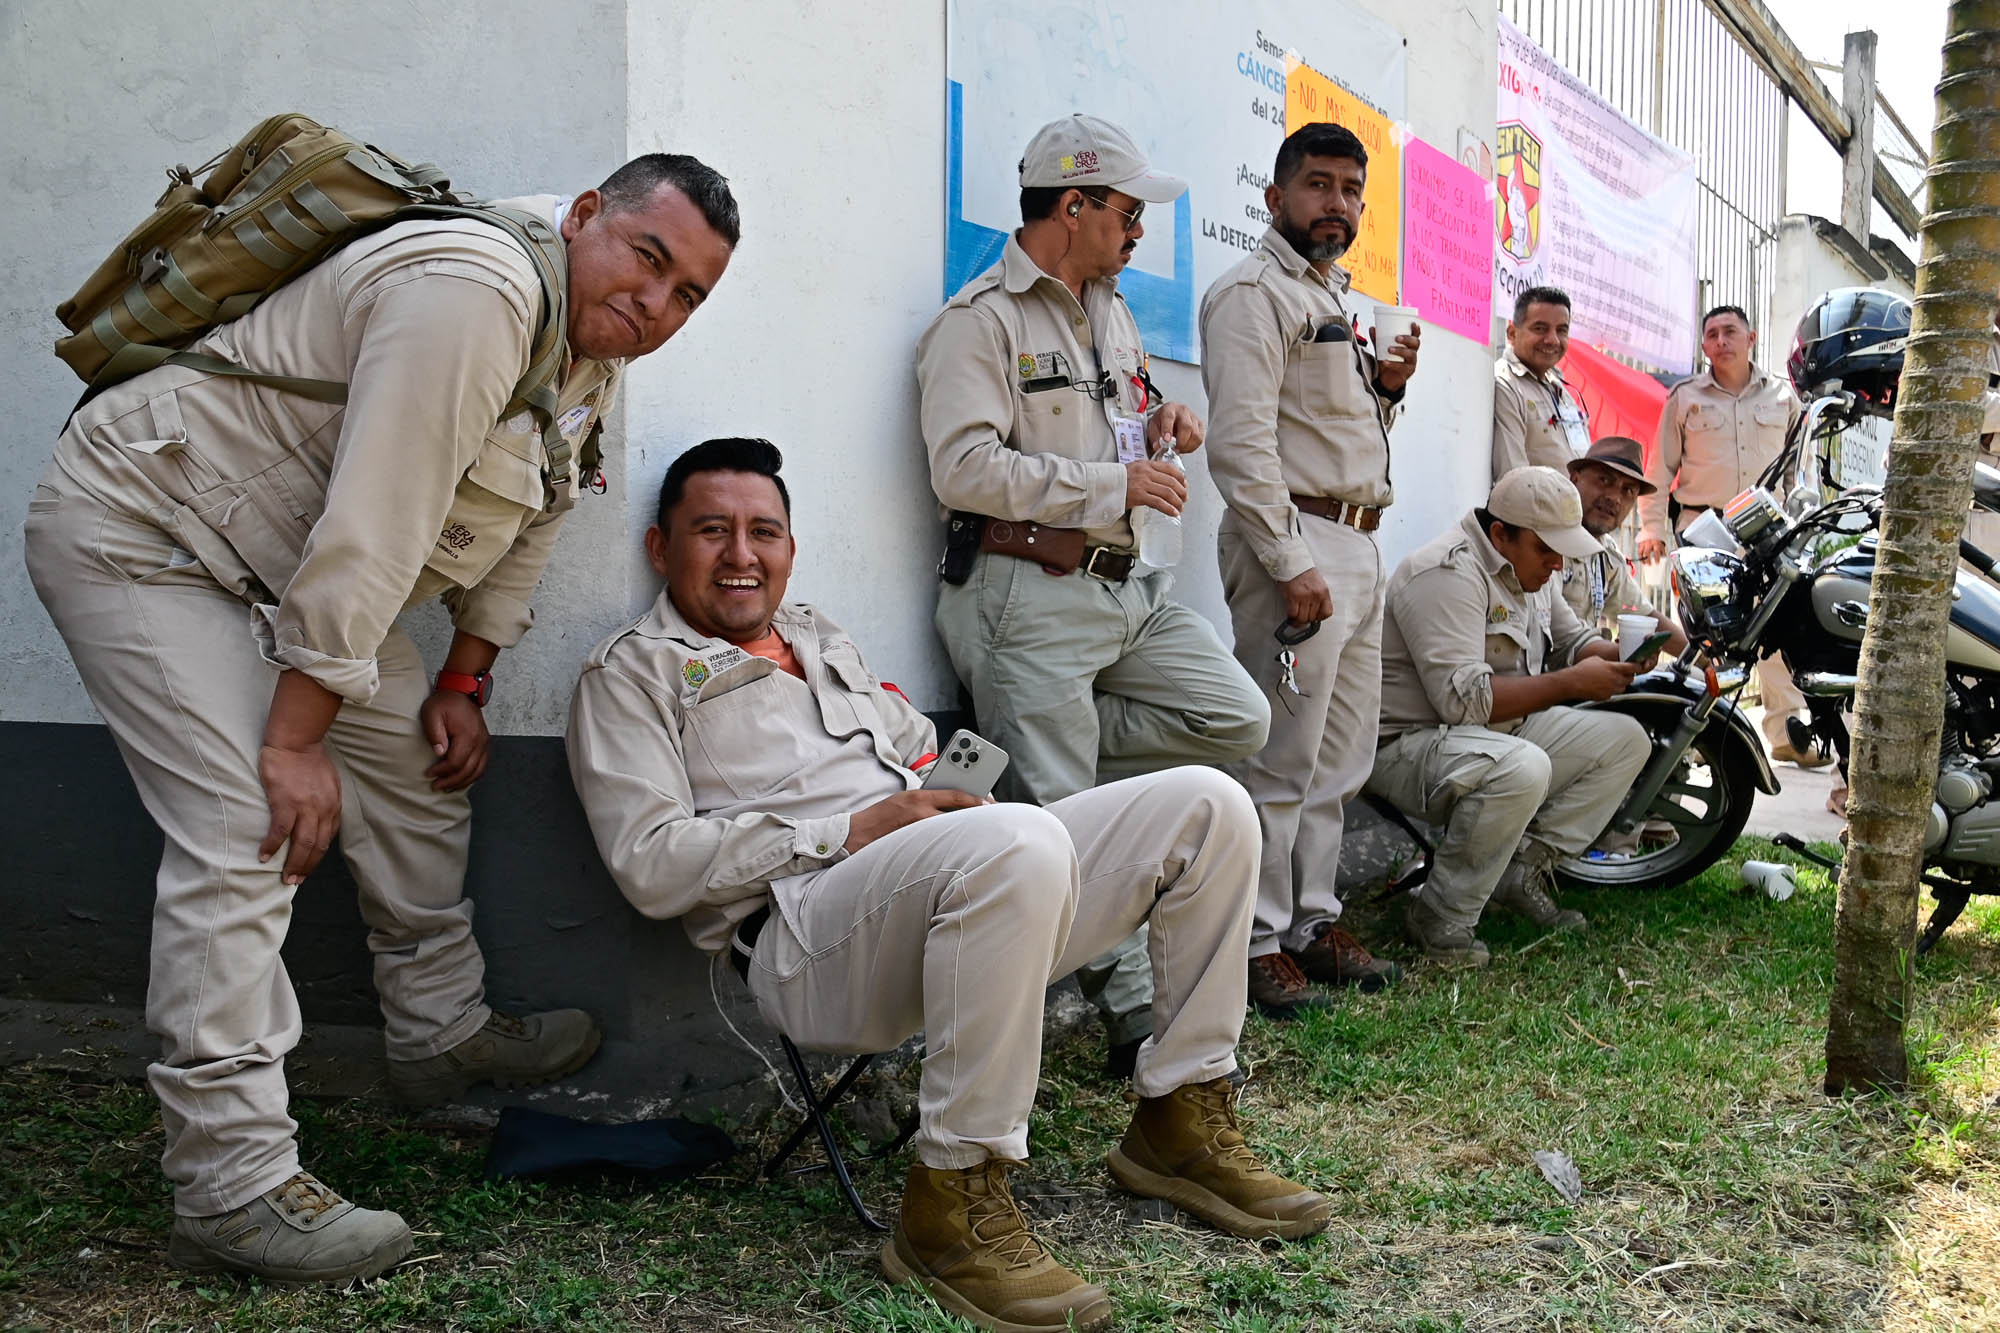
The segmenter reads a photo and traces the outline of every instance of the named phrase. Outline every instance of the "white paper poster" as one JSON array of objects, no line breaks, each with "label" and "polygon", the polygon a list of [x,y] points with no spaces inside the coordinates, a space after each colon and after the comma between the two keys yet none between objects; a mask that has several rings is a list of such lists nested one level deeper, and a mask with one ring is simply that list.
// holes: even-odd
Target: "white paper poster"
[{"label": "white paper poster", "polygon": [[[947,23],[947,297],[994,262],[1019,220],[1017,162],[1035,130],[1059,116],[1080,112],[1108,119],[1129,131],[1158,168],[1191,181],[1183,199],[1147,209],[1144,238],[1119,283],[1151,355],[1190,362],[1198,359],[1196,306],[1209,284],[1256,246],[1268,223],[1262,192],[1284,132],[1289,52],[1397,122],[1404,115],[1405,49],[1399,33],[1340,0],[1302,6],[1259,0],[1237,5],[1139,3],[1121,0],[1030,6],[987,0],[950,0]],[[1400,170],[1370,172],[1369,196],[1400,199]]]},{"label": "white paper poster", "polygon": [[1529,286],[1550,285],[1566,291],[1573,303],[1571,336],[1673,373],[1690,372],[1695,338],[1697,170],[1695,159],[1652,137],[1606,102],[1501,16],[1495,151],[1495,309],[1510,314],[1517,294]]}]

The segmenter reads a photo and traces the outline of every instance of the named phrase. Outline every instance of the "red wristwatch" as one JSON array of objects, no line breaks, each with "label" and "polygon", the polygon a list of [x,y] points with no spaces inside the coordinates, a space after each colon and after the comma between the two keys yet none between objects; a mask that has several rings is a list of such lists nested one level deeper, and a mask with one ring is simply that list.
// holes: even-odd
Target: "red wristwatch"
[{"label": "red wristwatch", "polygon": [[492,679],[490,672],[481,671],[475,675],[443,670],[436,677],[435,690],[461,693],[472,699],[476,706],[483,708],[491,697]]}]

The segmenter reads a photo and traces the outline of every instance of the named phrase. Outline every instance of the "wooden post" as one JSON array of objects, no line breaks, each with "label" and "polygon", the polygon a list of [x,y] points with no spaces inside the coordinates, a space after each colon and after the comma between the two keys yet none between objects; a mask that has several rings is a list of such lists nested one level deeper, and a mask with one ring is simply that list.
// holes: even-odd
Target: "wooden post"
[{"label": "wooden post", "polygon": [[1875,62],[1877,38],[1873,30],[1846,34],[1843,68],[1842,105],[1851,131],[1842,149],[1842,196],[1841,219],[1843,227],[1866,249],[1871,233],[1875,160],[1872,140],[1875,115]]}]

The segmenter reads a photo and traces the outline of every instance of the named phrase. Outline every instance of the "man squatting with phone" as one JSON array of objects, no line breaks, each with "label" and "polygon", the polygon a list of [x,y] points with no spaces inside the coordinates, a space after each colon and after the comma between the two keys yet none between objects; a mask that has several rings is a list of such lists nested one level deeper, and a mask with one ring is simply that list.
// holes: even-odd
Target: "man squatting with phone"
[{"label": "man squatting with phone", "polygon": [[649,917],[680,917],[697,948],[733,958],[767,1020],[807,1049],[853,1053],[889,1050],[920,1029],[926,1034],[916,1149],[896,1229],[881,1258],[891,1279],[920,1281],[942,1304],[987,1326],[1101,1328],[1112,1319],[1108,1296],[1042,1251],[1010,1196],[1006,1170],[1026,1158],[1028,1114],[1037,1088],[1045,987],[1147,923],[1153,934],[1154,1029],[1135,1059],[1136,1112],[1108,1165],[1120,1183],[1240,1236],[1297,1238],[1325,1228],[1331,1207],[1323,1195],[1269,1173],[1247,1149],[1235,1121],[1230,1077],[1246,1002],[1245,957],[1258,859],[1257,819],[1241,786],[1212,769],[1187,765],[1088,789],[1040,807],[918,787],[937,746],[930,721],[870,673],[852,639],[811,605],[783,601],[795,553],[779,451],[766,440],[723,439],[693,447],[669,467],[645,550],[665,584],[650,612],[594,649],[576,688],[567,738],[572,772],[602,856],[628,900]]}]

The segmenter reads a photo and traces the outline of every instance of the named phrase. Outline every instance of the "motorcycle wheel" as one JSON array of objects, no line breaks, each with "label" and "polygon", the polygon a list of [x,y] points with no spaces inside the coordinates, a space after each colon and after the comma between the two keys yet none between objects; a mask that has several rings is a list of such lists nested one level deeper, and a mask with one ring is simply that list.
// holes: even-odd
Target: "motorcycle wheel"
[{"label": "motorcycle wheel", "polygon": [[[1740,737],[1732,733],[1726,722],[1717,717],[1696,738],[1645,816],[1671,823],[1679,837],[1672,845],[1642,849],[1619,859],[1583,857],[1565,859],[1554,866],[1559,887],[1651,889],[1675,887],[1694,879],[1729,852],[1745,826],[1756,794],[1755,760]],[[1670,734],[1681,715],[1680,707],[1664,704],[1623,703],[1615,698],[1601,706],[1636,718],[1655,739]]]}]

